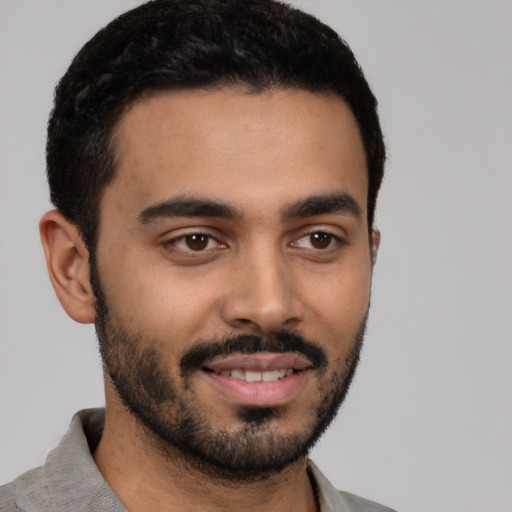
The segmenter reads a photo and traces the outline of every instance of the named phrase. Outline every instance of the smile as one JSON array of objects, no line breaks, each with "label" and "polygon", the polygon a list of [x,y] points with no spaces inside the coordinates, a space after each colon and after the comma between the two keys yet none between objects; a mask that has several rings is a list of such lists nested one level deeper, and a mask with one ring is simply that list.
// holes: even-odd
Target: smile
[{"label": "smile", "polygon": [[285,405],[299,396],[307,382],[313,368],[310,361],[302,355],[294,353],[258,353],[256,354],[240,354],[216,358],[205,366],[201,373],[207,380],[213,388],[231,402],[240,405],[266,407]]},{"label": "smile", "polygon": [[279,369],[262,371],[254,371],[241,369],[223,370],[217,373],[223,376],[246,381],[247,382],[274,382],[284,378],[292,374],[294,370],[291,368],[283,368]]}]

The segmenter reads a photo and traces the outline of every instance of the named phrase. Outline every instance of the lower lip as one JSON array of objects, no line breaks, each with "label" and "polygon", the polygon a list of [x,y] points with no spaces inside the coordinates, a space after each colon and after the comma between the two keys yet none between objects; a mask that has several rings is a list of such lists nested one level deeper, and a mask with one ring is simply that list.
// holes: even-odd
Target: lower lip
[{"label": "lower lip", "polygon": [[210,383],[229,400],[240,405],[256,407],[269,407],[283,405],[292,400],[300,394],[306,382],[306,378],[310,370],[301,370],[286,377],[272,382],[249,382],[231,377],[203,371],[202,375],[209,379]]}]

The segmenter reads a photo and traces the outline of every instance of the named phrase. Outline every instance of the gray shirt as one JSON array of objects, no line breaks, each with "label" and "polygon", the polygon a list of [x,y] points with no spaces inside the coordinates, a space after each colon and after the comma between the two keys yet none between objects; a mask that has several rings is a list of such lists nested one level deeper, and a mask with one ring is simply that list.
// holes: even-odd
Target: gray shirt
[{"label": "gray shirt", "polygon": [[[57,447],[48,455],[45,465],[26,472],[10,483],[0,487],[0,512],[61,512],[65,511],[76,512],[94,511],[109,512],[128,512],[104,479],[101,473],[95,464],[91,453],[98,444],[104,426],[104,409],[91,409],[81,411],[74,416],[69,429]],[[391,509],[348,493],[337,491],[313,463],[309,462],[309,472],[315,485],[321,512],[393,512]]]}]

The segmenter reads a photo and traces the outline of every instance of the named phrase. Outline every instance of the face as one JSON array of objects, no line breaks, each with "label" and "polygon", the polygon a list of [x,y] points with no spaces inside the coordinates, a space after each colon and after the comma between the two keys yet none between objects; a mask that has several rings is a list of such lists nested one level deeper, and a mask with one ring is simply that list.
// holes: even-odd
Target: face
[{"label": "face", "polygon": [[109,383],[133,415],[162,446],[180,450],[183,454],[225,474],[238,475],[279,470],[303,456],[332,419],[345,394],[356,366],[369,304],[371,273],[371,251],[366,216],[367,176],[365,156],[356,121],[341,98],[298,91],[278,91],[252,95],[232,88],[215,91],[189,91],[160,93],[135,103],[121,118],[114,137],[118,172],[102,196],[95,274],[101,286],[97,299],[97,328]]}]

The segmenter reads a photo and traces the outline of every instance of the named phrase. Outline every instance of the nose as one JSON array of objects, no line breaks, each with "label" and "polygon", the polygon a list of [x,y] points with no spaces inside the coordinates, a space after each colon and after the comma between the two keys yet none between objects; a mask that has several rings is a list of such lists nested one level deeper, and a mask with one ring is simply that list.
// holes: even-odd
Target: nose
[{"label": "nose", "polygon": [[298,296],[297,284],[293,274],[292,264],[278,251],[259,250],[240,258],[231,276],[222,307],[222,316],[224,321],[233,328],[247,330],[256,334],[268,334],[275,330],[297,328],[303,318],[303,306]]}]

